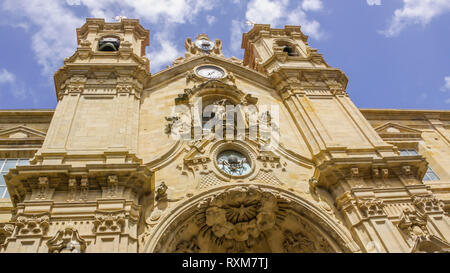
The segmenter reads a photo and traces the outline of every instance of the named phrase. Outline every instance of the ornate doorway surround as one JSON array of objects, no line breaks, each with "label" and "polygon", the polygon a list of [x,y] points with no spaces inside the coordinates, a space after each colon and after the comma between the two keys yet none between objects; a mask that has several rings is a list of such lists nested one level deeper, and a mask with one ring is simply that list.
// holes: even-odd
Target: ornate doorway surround
[{"label": "ornate doorway surround", "polygon": [[345,229],[337,224],[325,213],[309,202],[285,190],[268,185],[254,184],[234,184],[234,185],[215,188],[193,197],[180,204],[154,227],[152,234],[144,245],[141,252],[175,252],[194,253],[223,252],[234,253],[257,252],[273,252],[277,253],[290,252],[298,253],[307,252],[358,252],[359,248]]}]

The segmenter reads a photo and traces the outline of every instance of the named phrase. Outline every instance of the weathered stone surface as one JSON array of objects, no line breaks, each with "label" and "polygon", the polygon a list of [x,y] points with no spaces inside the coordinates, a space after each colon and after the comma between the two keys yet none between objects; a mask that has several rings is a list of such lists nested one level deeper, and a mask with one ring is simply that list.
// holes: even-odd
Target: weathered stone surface
[{"label": "weathered stone surface", "polygon": [[[343,71],[329,66],[322,55],[308,45],[307,38],[298,26],[286,26],[283,30],[257,24],[243,36],[244,59],[228,58],[222,54],[222,42],[201,34],[194,40],[186,38],[186,55],[176,59],[171,66],[153,75],[149,73],[149,61],[144,54],[150,35],[135,19],[124,19],[116,23],[108,23],[101,19],[87,19],[86,24],[77,30],[78,49],[55,74],[55,86],[58,102],[55,110],[0,110],[0,169],[5,158],[31,158],[29,166],[13,166],[4,177],[11,198],[0,199],[0,252],[231,252],[448,252],[450,236],[448,213],[450,209],[450,111],[357,109],[346,91],[348,79]],[[202,119],[194,119],[195,111],[176,112],[173,108],[190,110],[200,98],[204,106],[218,107],[214,117],[226,117],[231,106],[235,111],[235,121],[225,123],[232,129],[220,136],[203,129]],[[439,177],[439,181],[422,181],[428,164]],[[109,37],[115,51],[100,51]],[[417,155],[401,156],[399,150],[417,150]],[[200,131],[199,137],[179,138]],[[198,72],[206,68],[206,73],[219,73],[212,77]],[[279,132],[278,143],[272,139],[274,132]],[[228,151],[234,155],[218,160]],[[213,128],[220,131],[221,125]]]}]

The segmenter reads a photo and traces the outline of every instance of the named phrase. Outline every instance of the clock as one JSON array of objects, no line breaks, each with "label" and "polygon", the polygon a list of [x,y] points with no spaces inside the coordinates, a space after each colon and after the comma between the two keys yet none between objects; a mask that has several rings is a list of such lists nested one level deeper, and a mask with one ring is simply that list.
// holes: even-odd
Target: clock
[{"label": "clock", "polygon": [[218,67],[210,65],[205,65],[207,66],[201,66],[196,69],[196,72],[199,76],[210,79],[219,79],[224,77],[225,75],[225,71],[222,69]]},{"label": "clock", "polygon": [[195,45],[200,49],[204,51],[211,51],[214,47],[214,43],[208,40],[204,39],[200,39],[195,41]]}]

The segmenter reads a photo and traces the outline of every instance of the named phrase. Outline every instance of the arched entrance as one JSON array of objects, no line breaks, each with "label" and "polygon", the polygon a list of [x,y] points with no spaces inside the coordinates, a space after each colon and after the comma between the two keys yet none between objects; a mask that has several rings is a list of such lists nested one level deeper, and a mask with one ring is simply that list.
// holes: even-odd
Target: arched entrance
[{"label": "arched entrance", "polygon": [[214,252],[243,253],[274,252],[278,253],[289,252],[300,253],[305,252],[349,252],[358,251],[355,243],[351,240],[348,232],[340,228],[332,219],[309,202],[290,192],[272,186],[253,184],[227,186],[213,189],[190,199],[179,205],[156,226],[150,240],[144,246],[144,252],[162,252],[209,253]]}]

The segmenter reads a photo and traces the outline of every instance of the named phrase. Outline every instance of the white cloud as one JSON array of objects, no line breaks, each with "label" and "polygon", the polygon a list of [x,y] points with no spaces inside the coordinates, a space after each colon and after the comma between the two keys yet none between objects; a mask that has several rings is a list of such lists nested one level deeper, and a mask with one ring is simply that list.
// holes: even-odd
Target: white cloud
[{"label": "white cloud", "polygon": [[[82,26],[86,19],[76,16],[72,6],[80,6],[87,9],[90,17],[104,18],[108,21],[112,21],[112,18],[118,15],[123,15],[129,18],[138,18],[144,21],[161,25],[176,23],[181,24],[193,21],[198,13],[210,10],[217,4],[218,0],[168,0],[164,1],[156,0],[69,0],[64,1],[58,0],[30,0],[26,1],[4,0],[0,3],[0,8],[9,13],[14,20],[21,20],[21,24],[25,23],[33,28],[30,45],[34,51],[37,61],[43,68],[43,74],[53,74],[63,63],[64,58],[69,57],[73,54],[76,48],[76,28]],[[168,40],[156,40],[168,44]],[[157,57],[157,64],[163,57]]]},{"label": "white cloud", "polygon": [[217,0],[167,0],[163,1],[157,0],[123,0],[119,1],[113,0],[80,0],[82,5],[86,6],[88,9],[90,14],[96,17],[109,19],[118,15],[123,15],[129,18],[138,18],[154,23],[160,22],[179,23],[191,22],[199,12],[212,9],[217,4]]},{"label": "white cloud", "polygon": [[171,32],[166,30],[167,31],[155,33],[155,40],[159,43],[159,50],[154,50],[156,51],[151,50],[149,56],[150,62],[150,66],[152,71],[158,71],[165,68],[164,66],[170,64],[177,58],[183,55],[183,52],[179,51],[171,40],[168,36]]},{"label": "white cloud", "polygon": [[81,0],[66,0],[66,2],[67,4],[72,6],[73,5],[81,5]]},{"label": "white cloud", "polygon": [[441,91],[446,92],[450,92],[450,76],[446,76],[444,79],[445,83],[444,82],[444,86],[441,87]]},{"label": "white cloud", "polygon": [[207,15],[206,18],[208,24],[210,25],[214,24],[217,20],[217,18],[215,16],[211,15]]},{"label": "white cloud", "polygon": [[[305,10],[321,9],[322,7],[321,1],[306,0],[295,9],[291,9],[289,5],[289,0],[251,0],[247,6],[246,19],[253,22],[258,23],[271,24],[272,27],[280,27],[286,24],[296,25],[300,25],[305,33],[316,39],[322,38],[323,34],[320,29],[320,23],[317,21],[308,19]],[[320,8],[318,2],[319,4],[320,1]]]},{"label": "white cloud", "polygon": [[238,54],[241,47],[242,35],[245,30],[245,23],[237,20],[232,20],[231,27],[230,47],[232,52],[235,54]]},{"label": "white cloud", "polygon": [[0,84],[11,83],[9,84],[14,83],[16,78],[14,74],[13,74],[4,68],[0,70]]},{"label": "white cloud", "polygon": [[246,18],[251,21],[261,24],[261,23],[275,25],[279,25],[285,14],[286,9],[289,2],[288,0],[273,0],[275,1],[267,0],[252,0],[247,4]]},{"label": "white cloud", "polygon": [[302,3],[302,7],[304,11],[313,10],[311,11],[321,10],[323,8],[323,4],[322,4],[321,0],[304,0]]},{"label": "white cloud", "polygon": [[290,13],[289,13],[287,17],[287,23],[293,25],[300,25],[303,32],[311,36],[316,39],[321,39],[324,35],[320,28],[320,23],[315,20],[309,20],[307,17],[306,13],[299,7]]},{"label": "white cloud", "polygon": [[15,98],[24,99],[28,98],[29,97],[33,97],[33,94],[29,94],[23,82],[18,82],[15,75],[7,70],[7,69],[2,68],[4,69],[0,69],[0,85],[4,85],[3,91],[2,89],[0,89],[0,93],[12,93],[12,94]]},{"label": "white cloud", "polygon": [[366,0],[368,5],[373,6],[373,5],[377,5],[377,6],[381,5],[381,0]]},{"label": "white cloud", "polygon": [[431,22],[432,19],[447,12],[450,12],[450,0],[403,0],[403,8],[395,10],[394,15],[392,19],[388,28],[380,33],[388,37],[397,36],[403,29],[409,25],[415,24],[419,24],[424,26]]},{"label": "white cloud", "polygon": [[61,2],[54,0],[49,0],[43,1],[37,0],[21,1],[5,0],[3,3],[3,9],[27,20],[30,25],[37,26],[37,30],[32,34],[30,44],[35,54],[37,61],[43,68],[44,74],[50,74],[54,73],[58,66],[63,65],[63,59],[72,55],[76,47],[75,29],[80,26],[84,22],[75,16],[68,10],[61,5]]}]

